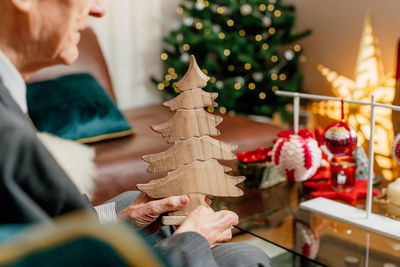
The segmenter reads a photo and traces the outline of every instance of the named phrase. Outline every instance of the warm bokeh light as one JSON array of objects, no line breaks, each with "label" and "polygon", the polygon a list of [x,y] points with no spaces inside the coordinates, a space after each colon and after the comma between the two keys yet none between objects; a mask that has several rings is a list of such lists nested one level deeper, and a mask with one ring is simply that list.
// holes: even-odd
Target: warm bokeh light
[{"label": "warm bokeh light", "polygon": [[[395,92],[395,81],[393,77],[386,77],[383,72],[383,65],[380,56],[380,51],[372,23],[371,15],[368,13],[364,26],[356,67],[354,80],[349,79],[328,68],[321,65],[317,66],[318,71],[323,75],[330,84],[333,92],[336,97],[364,101],[370,101],[371,94],[375,94],[377,103],[392,104]],[[394,139],[394,132],[391,114],[393,110],[384,108],[376,107],[375,112],[376,119],[374,153],[375,151],[375,160],[385,178],[390,180],[397,177],[396,163],[392,156],[391,149]],[[358,138],[358,144],[363,146],[368,152],[368,144],[370,136],[370,106],[366,106],[345,104],[345,112],[347,120],[350,126],[357,130]],[[325,101],[312,104],[312,112],[316,114],[336,120],[340,120],[340,102]]]},{"label": "warm bokeh light", "polygon": [[184,50],[187,51],[190,49],[190,45],[188,44],[184,44],[183,47]]},{"label": "warm bokeh light", "polygon": [[166,60],[168,59],[168,54],[164,53],[161,54],[161,59],[165,61]]}]

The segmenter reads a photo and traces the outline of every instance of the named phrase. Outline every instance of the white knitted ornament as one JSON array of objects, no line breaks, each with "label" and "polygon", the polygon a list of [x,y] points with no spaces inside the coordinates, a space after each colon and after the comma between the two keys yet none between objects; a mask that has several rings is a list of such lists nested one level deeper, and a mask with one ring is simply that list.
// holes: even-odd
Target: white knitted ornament
[{"label": "white knitted ornament", "polygon": [[322,155],[320,148],[318,146],[318,142],[316,141],[312,132],[306,129],[302,129],[297,136],[293,131],[285,131],[278,134],[278,137],[273,147],[272,155],[272,159],[276,168],[281,174],[286,176],[289,181],[304,181],[312,177],[320,166]]}]

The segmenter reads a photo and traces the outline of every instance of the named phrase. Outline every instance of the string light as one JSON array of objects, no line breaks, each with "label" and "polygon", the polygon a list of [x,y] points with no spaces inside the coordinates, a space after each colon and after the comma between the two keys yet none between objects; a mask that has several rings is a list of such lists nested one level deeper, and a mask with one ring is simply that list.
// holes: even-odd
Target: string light
[{"label": "string light", "polygon": [[178,75],[176,73],[172,73],[172,75],[171,73],[172,79],[177,79]]},{"label": "string light", "polygon": [[262,39],[262,35],[261,34],[257,34],[255,37],[256,42],[257,41],[261,41]]},{"label": "string light", "polygon": [[264,50],[268,50],[269,46],[267,43],[264,43],[262,46],[263,51]]},{"label": "string light", "polygon": [[282,81],[286,80],[286,75],[284,74],[280,74],[279,77],[280,80]]},{"label": "string light", "polygon": [[255,88],[256,87],[254,83],[250,83],[248,86],[248,87],[250,90],[254,90]]},{"label": "string light", "polygon": [[274,27],[270,27],[268,30],[269,34],[273,35],[274,33],[275,35],[276,29]]},{"label": "string light", "polygon": [[210,76],[210,81],[211,83],[215,83],[216,81],[216,79],[213,75],[211,78]]},{"label": "string light", "polygon": [[278,79],[278,75],[276,73],[272,73],[274,74],[271,74],[271,79],[273,80],[277,80]]},{"label": "string light", "polygon": [[233,71],[235,70],[235,67],[232,65],[228,65],[228,70],[232,72]]},{"label": "string light", "polygon": [[294,46],[294,51],[297,52],[299,52],[301,50],[301,46],[297,44]]},{"label": "string light", "polygon": [[202,71],[206,76],[208,73],[209,72],[205,69],[202,69]]},{"label": "string light", "polygon": [[170,74],[166,74],[165,76],[165,80],[168,81],[169,81],[173,78],[172,77]]},{"label": "string light", "polygon": [[231,27],[234,25],[234,21],[231,19],[230,18],[227,22],[227,25]]},{"label": "string light", "polygon": [[227,111],[228,110],[224,107],[220,107],[219,110],[219,111],[221,114],[225,114]]},{"label": "string light", "polygon": [[279,10],[275,10],[274,13],[275,18],[276,17],[280,17],[281,15],[281,11]]},{"label": "string light", "polygon": [[252,66],[251,65],[250,63],[246,63],[244,66],[245,70],[250,70]]},{"label": "string light", "polygon": [[213,113],[214,111],[214,107],[212,106],[210,106],[207,108],[208,112]]},{"label": "string light", "polygon": [[160,90],[164,90],[165,87],[163,83],[159,83],[157,86],[158,89]]},{"label": "string light", "polygon": [[171,67],[169,68],[168,69],[168,73],[171,74],[175,73],[175,69]]},{"label": "string light", "polygon": [[259,93],[259,98],[262,100],[266,98],[266,94],[264,92],[260,92],[262,93]]},{"label": "string light", "polygon": [[209,6],[209,2],[208,1],[204,1],[204,6],[207,7]]},{"label": "string light", "polygon": [[180,93],[180,91],[175,87],[174,89],[175,93]]},{"label": "string light", "polygon": [[229,56],[231,52],[230,51],[229,49],[225,49],[224,51],[224,55],[227,56]]},{"label": "string light", "polygon": [[271,61],[274,63],[278,61],[278,57],[275,55],[274,54],[271,58]]},{"label": "string light", "polygon": [[165,87],[168,87],[170,84],[170,82],[168,81],[164,81],[163,83]]},{"label": "string light", "polygon": [[224,8],[222,7],[218,7],[217,10],[218,15],[219,14],[223,14],[224,12]]},{"label": "string light", "polygon": [[183,14],[183,8],[182,7],[178,7],[176,10],[177,14]]},{"label": "string light", "polygon": [[265,11],[266,9],[266,5],[265,4],[261,4],[259,7],[260,11]]},{"label": "string light", "polygon": [[203,26],[201,22],[197,22],[195,26],[197,30],[201,30]]},{"label": "string light", "polygon": [[218,38],[222,40],[225,39],[225,33],[221,32],[219,33],[218,34]]},{"label": "string light", "polygon": [[269,4],[268,7],[268,11],[273,11],[275,7],[274,6],[273,4]]},{"label": "string light", "polygon": [[164,61],[168,59],[168,54],[166,53],[162,53],[161,55],[161,59]]},{"label": "string light", "polygon": [[246,33],[245,30],[241,29],[239,32],[239,35],[243,37],[247,34]]},{"label": "string light", "polygon": [[184,44],[183,47],[184,50],[187,51],[190,49],[190,45],[188,44]]},{"label": "string light", "polygon": [[236,83],[235,82],[234,87],[236,90],[240,90],[241,88],[241,87],[240,83]]},{"label": "string light", "polygon": [[273,86],[272,87],[272,91],[275,92],[280,89],[279,88],[279,87],[275,85]]}]

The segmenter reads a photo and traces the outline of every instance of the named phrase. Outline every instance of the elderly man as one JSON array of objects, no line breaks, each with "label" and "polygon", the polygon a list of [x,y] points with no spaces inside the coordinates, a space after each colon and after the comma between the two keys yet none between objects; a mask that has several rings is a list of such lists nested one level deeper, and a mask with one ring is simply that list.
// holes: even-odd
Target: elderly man
[{"label": "elderly man", "polygon": [[[188,203],[188,196],[175,196],[159,200],[153,200],[142,194],[123,210],[118,211],[114,202],[93,208],[78,191],[67,176],[36,137],[34,130],[26,116],[27,106],[25,97],[26,91],[24,80],[36,71],[44,67],[62,63],[72,64],[78,57],[77,45],[80,39],[80,31],[85,28],[88,16],[102,17],[105,9],[99,0],[0,0],[0,6],[0,180],[0,201],[2,208],[0,215],[0,223],[17,223],[48,222],[54,217],[78,210],[97,211],[100,220],[120,219],[129,220],[140,228],[155,229],[158,216],[165,212],[179,209]],[[269,258],[259,250],[243,244],[220,244],[231,239],[231,227],[238,222],[237,215],[229,211],[214,212],[203,207],[191,213],[173,235],[166,238],[157,244],[165,252],[176,265],[214,266],[218,264],[233,266],[251,265],[270,266]]]}]

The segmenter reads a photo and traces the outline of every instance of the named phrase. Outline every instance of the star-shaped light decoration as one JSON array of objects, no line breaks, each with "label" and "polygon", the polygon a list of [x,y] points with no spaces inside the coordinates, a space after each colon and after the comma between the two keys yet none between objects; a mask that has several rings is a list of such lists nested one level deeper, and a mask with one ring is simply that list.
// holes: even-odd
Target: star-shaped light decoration
[{"label": "star-shaped light decoration", "polygon": [[[371,94],[375,94],[377,103],[392,104],[394,99],[395,91],[395,78],[391,75],[385,76],[383,72],[383,68],[380,51],[372,22],[371,14],[368,12],[364,25],[356,67],[354,80],[349,79],[322,65],[317,65],[317,68],[330,84],[332,90],[335,96],[340,98],[364,101],[370,101]],[[396,164],[391,155],[391,147],[394,140],[394,132],[391,114],[393,113],[391,109],[376,107],[375,112],[376,119],[375,134],[375,159],[377,166],[384,177],[389,180],[397,177],[397,169]],[[370,106],[366,106],[345,103],[344,107],[348,123],[352,127],[357,130],[359,142],[358,144],[367,149],[370,133]],[[337,101],[324,101],[311,104],[313,113],[336,120],[340,120],[340,107],[341,103]]]}]

